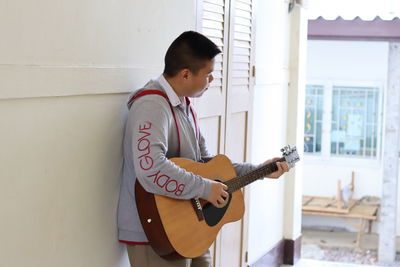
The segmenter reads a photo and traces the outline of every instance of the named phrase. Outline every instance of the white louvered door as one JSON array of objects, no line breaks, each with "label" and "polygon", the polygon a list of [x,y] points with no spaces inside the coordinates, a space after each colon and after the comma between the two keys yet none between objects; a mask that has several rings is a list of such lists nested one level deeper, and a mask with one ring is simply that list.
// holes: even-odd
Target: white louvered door
[{"label": "white louvered door", "polygon": [[[251,0],[232,0],[230,8],[229,46],[228,67],[226,119],[225,153],[232,160],[236,162],[243,162],[247,160],[249,144],[251,118],[254,80],[251,71],[253,64],[253,56],[254,52],[252,39],[253,35],[252,20],[253,16]],[[226,225],[221,234],[221,246],[223,249],[221,255],[221,266],[246,266],[247,237],[248,213],[241,221]],[[246,198],[246,189],[243,190]]]},{"label": "white louvered door", "polygon": [[[215,79],[210,88],[202,98],[196,100],[196,107],[200,118],[200,123],[208,145],[213,153],[219,153],[226,154],[232,161],[242,162],[247,160],[249,142],[254,78],[252,74],[254,48],[253,43],[254,38],[252,25],[253,13],[252,0],[199,0],[199,11],[198,30],[216,43],[223,52],[216,60],[214,75]],[[243,220],[225,225],[222,229],[213,248],[214,252],[214,267],[234,267],[247,266],[246,260],[247,242],[247,212]]]},{"label": "white louvered door", "polygon": [[[226,110],[227,70],[228,56],[227,58],[228,32],[224,30],[228,27],[229,15],[227,0],[198,0],[198,22],[197,29],[213,41],[220,49],[223,52],[215,58],[215,63],[213,75],[214,79],[209,88],[201,98],[194,100],[199,119],[202,132],[205,137],[209,151],[213,154],[225,154],[225,117]],[[214,267],[221,266],[220,261],[221,244],[219,235],[211,250],[213,255]]]},{"label": "white louvered door", "polygon": [[226,47],[228,43],[228,36],[225,30],[227,18],[226,19],[227,7],[224,0],[198,0],[198,24],[197,29],[213,41],[220,49],[223,52],[215,58],[214,73],[213,71],[214,80],[210,85],[209,89],[204,93],[202,97],[198,99],[194,99],[194,103],[198,114],[201,128],[207,142],[208,148],[212,154],[224,153],[225,137],[226,86],[226,74],[227,64]]}]

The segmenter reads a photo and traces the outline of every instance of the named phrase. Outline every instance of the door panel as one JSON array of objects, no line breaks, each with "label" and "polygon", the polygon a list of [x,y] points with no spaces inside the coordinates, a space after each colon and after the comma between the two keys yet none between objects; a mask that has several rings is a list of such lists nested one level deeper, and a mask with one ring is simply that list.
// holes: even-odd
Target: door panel
[{"label": "door panel", "polygon": [[[254,80],[251,73],[253,56],[253,6],[251,0],[198,0],[199,17],[198,22],[198,29],[215,43],[222,51],[221,55],[217,56],[213,75],[214,79],[209,89],[201,98],[194,101],[200,121],[201,128],[210,152],[226,154],[232,161],[241,162],[248,160],[248,154],[249,132],[251,120],[252,89]],[[214,251],[214,267],[234,267],[247,266],[245,259],[247,248],[247,217],[243,220],[228,224],[223,227],[213,247]]]},{"label": "door panel", "polygon": [[[251,72],[253,65],[253,57],[254,53],[253,44],[253,6],[251,0],[232,0],[230,7],[230,16],[228,54],[227,102],[226,107],[226,117],[225,152],[233,161],[240,162],[248,161],[252,110],[252,104],[254,79]],[[248,213],[245,212],[244,218],[232,226],[235,230],[227,234],[223,231],[221,241],[221,266],[247,266],[246,258],[247,244]],[[249,198],[244,188],[245,201]],[[236,255],[240,258],[229,256]]]},{"label": "door panel", "polygon": [[233,162],[241,162],[245,161],[246,149],[246,141],[247,137],[246,133],[247,127],[247,112],[239,112],[237,113],[230,114],[230,123],[228,124],[229,128],[227,128],[226,133],[226,141],[228,145],[225,152]]},{"label": "door panel", "polygon": [[204,136],[209,153],[214,155],[218,154],[219,150],[219,139],[221,127],[221,121],[219,116],[212,116],[214,117],[209,117],[200,119],[199,122],[200,129],[202,129],[202,135]]},{"label": "door panel", "polygon": [[227,224],[223,227],[220,233],[220,241],[222,245],[221,249],[220,258],[220,267],[228,266],[232,267],[241,266],[241,252],[240,254],[242,243],[241,237],[242,227],[242,220]]}]

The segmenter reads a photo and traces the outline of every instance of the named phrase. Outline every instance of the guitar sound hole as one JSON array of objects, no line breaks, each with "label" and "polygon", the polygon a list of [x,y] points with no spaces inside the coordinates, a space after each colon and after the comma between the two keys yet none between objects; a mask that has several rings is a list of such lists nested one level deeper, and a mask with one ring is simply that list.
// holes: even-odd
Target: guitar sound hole
[{"label": "guitar sound hole", "polygon": [[203,212],[206,223],[210,226],[214,226],[218,224],[226,212],[228,208],[231,201],[231,194],[229,194],[228,201],[221,206],[222,207],[217,207],[211,204],[212,203],[207,203],[203,208]]}]

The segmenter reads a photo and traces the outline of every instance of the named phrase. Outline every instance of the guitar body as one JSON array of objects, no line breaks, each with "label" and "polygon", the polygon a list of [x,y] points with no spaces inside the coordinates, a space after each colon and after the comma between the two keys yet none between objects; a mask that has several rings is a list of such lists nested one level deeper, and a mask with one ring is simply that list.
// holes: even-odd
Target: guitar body
[{"label": "guitar body", "polygon": [[[182,200],[149,193],[144,190],[137,180],[135,187],[136,201],[141,222],[152,247],[159,256],[166,258],[194,258],[203,254],[213,243],[219,231],[224,224],[242,219],[244,212],[244,201],[242,191],[238,190],[231,194],[229,199],[224,207],[218,208],[205,201],[201,200],[200,202],[203,209],[204,219],[200,221],[192,204],[191,200]],[[210,179],[225,182],[237,176],[235,170],[229,159],[223,155],[219,155],[206,163],[200,163],[190,160],[182,158],[174,158],[170,160],[182,168],[197,175]]]}]

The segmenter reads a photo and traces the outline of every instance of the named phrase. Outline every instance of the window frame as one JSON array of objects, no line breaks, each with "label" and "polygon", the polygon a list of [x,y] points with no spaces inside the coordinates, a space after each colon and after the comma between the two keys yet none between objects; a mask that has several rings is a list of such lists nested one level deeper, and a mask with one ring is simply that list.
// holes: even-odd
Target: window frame
[{"label": "window frame", "polygon": [[[328,163],[334,165],[357,166],[365,166],[365,164],[378,167],[381,163],[382,151],[381,151],[383,140],[383,113],[384,107],[383,103],[386,90],[386,85],[384,81],[380,80],[362,80],[328,79],[308,79],[305,85],[314,85],[323,87],[323,103],[321,145],[321,152],[313,153],[304,153],[305,162],[310,164],[321,163],[325,164]],[[377,155],[374,157],[369,157],[349,155],[350,156],[342,155],[331,155],[331,132],[332,122],[333,102],[332,95],[334,86],[357,87],[377,87],[379,91],[379,99],[377,129]],[[303,133],[303,139],[304,137],[304,131]]]}]

